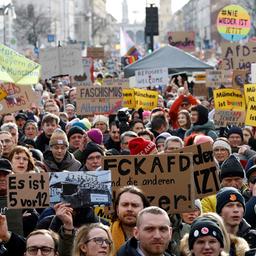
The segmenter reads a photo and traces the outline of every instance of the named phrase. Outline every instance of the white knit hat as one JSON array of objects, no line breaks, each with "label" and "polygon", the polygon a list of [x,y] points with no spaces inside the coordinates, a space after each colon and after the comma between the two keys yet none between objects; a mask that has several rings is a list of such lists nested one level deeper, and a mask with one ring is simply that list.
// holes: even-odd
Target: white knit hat
[{"label": "white knit hat", "polygon": [[229,152],[230,155],[232,151],[231,148],[231,147],[228,142],[227,142],[223,140],[216,140],[213,144],[213,150],[217,147],[221,147],[227,149]]},{"label": "white knit hat", "polygon": [[93,127],[94,127],[97,122],[104,122],[107,126],[108,128],[109,124],[109,118],[103,115],[96,115],[94,118],[92,123]]}]

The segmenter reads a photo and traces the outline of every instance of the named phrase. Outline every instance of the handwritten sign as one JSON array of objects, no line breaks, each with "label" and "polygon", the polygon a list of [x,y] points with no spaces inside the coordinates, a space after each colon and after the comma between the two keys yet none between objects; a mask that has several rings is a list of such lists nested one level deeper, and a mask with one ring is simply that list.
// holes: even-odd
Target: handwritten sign
[{"label": "handwritten sign", "polygon": [[192,173],[193,167],[191,154],[164,154],[160,155],[132,156],[114,156],[104,157],[103,162],[103,168],[112,170],[112,181],[113,199],[116,195],[116,192],[120,187],[128,185],[134,185],[141,188],[151,202],[151,205],[156,205],[171,213],[177,212],[190,211],[193,209],[194,193],[194,185],[191,186],[192,180]]},{"label": "handwritten sign", "polygon": [[89,86],[85,87],[77,87],[77,114],[81,115],[102,114],[107,114],[116,113],[122,106],[123,95],[122,92],[123,87],[117,86]]},{"label": "handwritten sign", "polygon": [[194,32],[190,32],[179,31],[175,32],[168,32],[168,40],[169,44],[173,46],[181,49],[188,52],[192,52],[195,51],[195,34]]},{"label": "handwritten sign", "polygon": [[256,84],[245,84],[244,87],[244,91],[246,103],[247,105],[250,101],[255,102],[256,102]]},{"label": "handwritten sign", "polygon": [[168,68],[157,68],[155,69],[150,69],[140,70],[136,70],[135,73],[136,87],[140,88],[144,87],[153,86],[157,86],[164,85],[168,84]]},{"label": "handwritten sign", "polygon": [[223,8],[219,13],[217,19],[217,27],[218,31],[224,39],[228,40],[229,41],[238,41],[242,39],[246,36],[247,36],[250,30],[250,17],[247,11],[242,7],[238,5],[228,5]]},{"label": "handwritten sign", "polygon": [[233,80],[232,78],[233,84],[233,88],[237,88],[238,89],[243,88],[245,83],[246,83],[247,75],[247,71],[245,70],[233,70]]},{"label": "handwritten sign", "polygon": [[213,91],[214,97],[214,101],[215,109],[218,110],[228,110],[245,111],[245,101],[244,94],[239,91],[241,90],[228,88],[229,89],[217,89]]},{"label": "handwritten sign", "polygon": [[251,101],[247,103],[249,104],[248,105],[246,114],[245,125],[252,126],[256,126],[256,102]]},{"label": "handwritten sign", "polygon": [[208,97],[208,88],[206,87],[206,83],[196,83],[195,85],[194,83],[193,90],[193,95],[196,96],[203,96]]},{"label": "handwritten sign", "polygon": [[87,50],[87,57],[90,57],[94,59],[104,59],[105,55],[104,52],[104,48],[102,47],[88,47]]},{"label": "handwritten sign", "polygon": [[51,48],[48,48],[40,50],[39,60],[42,65],[42,78],[45,79],[50,78],[55,76],[68,75],[72,76],[84,74],[83,69],[82,62],[81,49],[79,45],[71,45],[67,46]]},{"label": "handwritten sign", "polygon": [[222,60],[223,60],[221,65],[223,70],[230,70],[235,69],[248,70],[250,73],[251,67],[251,63],[255,63],[256,53],[256,47],[254,42],[249,42],[245,44],[241,45],[240,43],[234,43],[236,42],[232,43],[223,43],[221,44],[222,54]]},{"label": "handwritten sign", "polygon": [[112,85],[126,87],[128,88],[129,86],[129,79],[127,78],[117,79],[119,78],[116,78],[112,79],[105,79],[103,80],[103,84],[104,86],[108,86]]},{"label": "handwritten sign", "polygon": [[222,84],[225,88],[229,87],[232,87],[232,71],[224,70],[206,70],[206,87],[217,88],[219,88]]},{"label": "handwritten sign", "polygon": [[49,173],[24,173],[20,174],[12,174],[8,175],[7,196],[8,209],[12,208],[17,209],[22,208],[20,209],[33,208],[44,208],[49,207]]},{"label": "handwritten sign", "polygon": [[28,59],[24,56],[22,55],[2,44],[0,44],[0,80],[7,82],[14,83],[22,85],[30,85],[38,83],[41,71],[41,65],[32,61]]},{"label": "handwritten sign", "polygon": [[124,89],[122,90],[123,94],[123,99],[122,106],[125,107],[132,109],[135,109],[136,108],[136,104],[134,94],[134,89]]},{"label": "handwritten sign", "polygon": [[245,122],[245,118],[246,114],[245,111],[231,111],[219,110],[215,110],[214,118],[214,122],[215,126],[221,127],[225,127],[229,125],[234,125],[239,127],[243,127]]},{"label": "handwritten sign", "polygon": [[215,194],[219,190],[220,186],[218,175],[218,170],[217,170],[213,156],[212,146],[209,142],[201,144],[184,147],[183,149],[172,151],[175,153],[188,153],[186,154],[192,153],[193,158],[193,178],[195,189],[195,197],[200,199],[210,195]]}]

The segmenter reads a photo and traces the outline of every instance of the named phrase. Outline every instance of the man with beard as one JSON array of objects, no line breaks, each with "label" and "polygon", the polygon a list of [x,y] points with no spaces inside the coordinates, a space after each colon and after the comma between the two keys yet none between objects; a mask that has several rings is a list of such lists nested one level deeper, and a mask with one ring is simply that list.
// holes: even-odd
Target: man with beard
[{"label": "man with beard", "polygon": [[144,209],[139,212],[137,219],[136,227],[134,229],[134,236],[125,243],[116,254],[118,256],[143,256],[148,255],[161,256],[165,256],[170,255],[165,252],[172,237],[172,229],[168,214],[164,210],[160,208],[155,206],[151,206]]},{"label": "man with beard", "polygon": [[115,255],[115,253],[127,240],[133,236],[133,230],[136,225],[137,218],[137,214],[144,208],[149,206],[149,202],[146,197],[141,190],[134,186],[128,186],[123,188],[117,196],[114,205],[114,213],[113,220],[111,228],[111,232],[113,240],[114,249],[116,250],[113,255]]}]

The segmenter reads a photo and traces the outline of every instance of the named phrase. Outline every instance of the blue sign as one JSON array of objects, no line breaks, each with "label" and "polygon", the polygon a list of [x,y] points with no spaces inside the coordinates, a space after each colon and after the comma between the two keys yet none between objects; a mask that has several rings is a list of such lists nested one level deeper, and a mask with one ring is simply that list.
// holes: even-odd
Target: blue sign
[{"label": "blue sign", "polygon": [[55,40],[55,35],[53,34],[48,34],[47,39],[48,37],[48,42],[54,42]]}]

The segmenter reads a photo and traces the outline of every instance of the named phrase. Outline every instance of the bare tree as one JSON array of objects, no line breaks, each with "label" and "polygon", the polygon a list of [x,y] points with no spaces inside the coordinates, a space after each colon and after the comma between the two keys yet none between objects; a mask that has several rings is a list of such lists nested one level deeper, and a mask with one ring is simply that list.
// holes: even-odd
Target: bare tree
[{"label": "bare tree", "polygon": [[16,19],[14,24],[14,28],[17,38],[20,42],[21,44],[25,45],[30,44],[36,47],[40,46],[40,39],[44,37],[45,38],[50,32],[51,22],[50,18],[45,15],[42,11],[36,11],[33,4],[28,4],[30,5],[16,5],[15,8],[17,18]]}]

